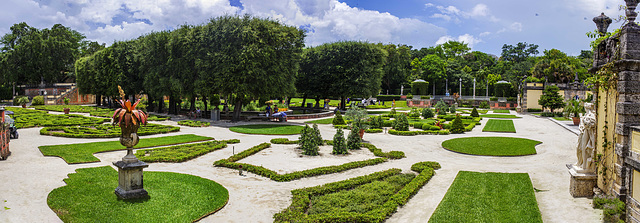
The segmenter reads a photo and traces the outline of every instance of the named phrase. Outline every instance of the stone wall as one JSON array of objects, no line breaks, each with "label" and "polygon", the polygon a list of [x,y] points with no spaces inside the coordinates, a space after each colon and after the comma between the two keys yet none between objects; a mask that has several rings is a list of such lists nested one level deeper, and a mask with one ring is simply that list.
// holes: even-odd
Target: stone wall
[{"label": "stone wall", "polygon": [[1,110],[0,111],[0,159],[5,159],[9,156],[10,152],[9,147],[10,138],[9,134],[10,134],[9,130],[9,126],[5,123],[4,116],[4,109],[3,109]]}]

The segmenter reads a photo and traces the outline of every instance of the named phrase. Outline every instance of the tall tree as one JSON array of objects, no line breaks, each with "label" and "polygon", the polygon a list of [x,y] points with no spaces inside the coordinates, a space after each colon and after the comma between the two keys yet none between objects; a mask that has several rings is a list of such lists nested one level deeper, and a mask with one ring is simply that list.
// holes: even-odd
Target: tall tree
[{"label": "tall tree", "polygon": [[447,63],[441,58],[435,54],[431,54],[419,59],[420,58],[415,58],[411,63],[412,67],[413,67],[412,71],[417,74],[421,78],[427,81],[432,84],[433,93],[435,96],[435,85],[436,81],[442,81],[446,74],[446,67]]},{"label": "tall tree", "polygon": [[502,48],[501,59],[505,61],[516,62],[521,62],[527,59],[528,57],[536,55],[539,53],[538,49],[538,45],[532,44],[528,44],[525,42],[518,42],[516,46],[504,44]]},{"label": "tall tree", "polygon": [[409,78],[411,69],[411,47],[404,45],[397,45],[391,44],[385,45],[379,44],[377,45],[387,51],[387,57],[385,65],[383,67],[384,74],[382,84],[383,93],[386,92],[393,92],[393,89],[398,89],[402,85],[406,85],[410,82]]}]

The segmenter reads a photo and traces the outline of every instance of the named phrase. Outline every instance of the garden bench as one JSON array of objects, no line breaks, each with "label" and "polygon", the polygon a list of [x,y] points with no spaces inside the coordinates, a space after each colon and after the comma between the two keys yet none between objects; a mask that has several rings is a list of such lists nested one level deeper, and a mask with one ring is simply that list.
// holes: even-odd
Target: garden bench
[{"label": "garden bench", "polygon": [[246,116],[245,120],[248,121],[250,121],[254,119],[259,119],[264,121],[268,121],[273,117],[268,117],[264,114],[260,114],[257,116]]}]

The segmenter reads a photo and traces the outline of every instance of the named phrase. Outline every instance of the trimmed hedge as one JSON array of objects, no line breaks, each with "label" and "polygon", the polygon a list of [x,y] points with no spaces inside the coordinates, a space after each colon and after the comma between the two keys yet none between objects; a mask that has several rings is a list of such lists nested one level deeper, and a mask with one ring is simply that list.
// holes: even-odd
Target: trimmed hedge
[{"label": "trimmed hedge", "polygon": [[194,127],[206,127],[210,126],[211,123],[210,122],[206,122],[194,120],[180,120],[182,121],[178,121],[177,124],[180,125]]},{"label": "trimmed hedge", "polygon": [[381,100],[384,101],[401,100],[401,95],[377,95],[376,98],[379,102]]},{"label": "trimmed hedge", "polygon": [[381,129],[368,129],[364,131],[367,133],[381,133],[384,131]]},{"label": "trimmed hedge", "polygon": [[320,196],[345,190],[349,190],[368,183],[381,180],[388,177],[400,174],[402,170],[396,169],[391,169],[374,173],[369,175],[353,178],[346,180],[313,187],[294,190],[291,192],[293,196],[291,205],[286,209],[274,215],[274,222],[382,222],[397,210],[398,206],[402,206],[426,184],[435,173],[433,168],[426,168],[412,180],[377,208],[365,213],[344,212],[336,213],[326,213],[310,215],[306,213],[310,205],[312,196]]},{"label": "trimmed hedge", "polygon": [[208,153],[214,151],[227,147],[227,144],[232,144],[241,142],[237,139],[231,139],[233,140],[212,141],[200,143],[182,145],[149,149],[137,150],[135,154],[139,160],[146,162],[170,162],[177,163],[187,161],[198,157]]},{"label": "trimmed hedge", "polygon": [[45,111],[36,110],[12,107],[6,107],[7,110],[15,112],[11,115],[15,122],[17,128],[41,127],[56,126],[73,126],[92,125],[101,124],[105,122],[109,122],[111,119],[88,117],[81,115],[76,115],[72,114],[68,115],[56,115],[50,114]]},{"label": "trimmed hedge", "polygon": [[397,131],[393,129],[391,129],[387,132],[390,134],[404,136],[426,135],[446,135],[450,134],[449,130],[443,129],[445,130],[432,130],[412,131]]},{"label": "trimmed hedge", "polygon": [[[109,124],[104,124],[100,125],[80,126],[68,126],[50,127],[46,127],[40,130],[40,135],[47,135],[72,138],[111,138],[118,137],[122,134],[120,127]],[[141,125],[137,133],[139,136],[160,134],[179,131],[181,127],[155,124],[149,124],[145,125]]]},{"label": "trimmed hedge", "polygon": [[431,169],[437,170],[441,168],[441,166],[438,162],[430,161],[424,161],[426,162],[422,162],[416,163],[411,166],[411,170],[419,173],[428,168],[433,168]]},{"label": "trimmed hedge", "polygon": [[[351,162],[339,165],[329,166],[300,171],[284,174],[279,174],[272,170],[259,166],[235,162],[254,154],[271,146],[271,143],[262,143],[226,159],[222,159],[214,162],[214,166],[236,169],[242,166],[243,170],[266,177],[278,182],[286,182],[302,178],[328,174],[342,172],[348,170],[377,164],[385,162],[389,159],[398,159],[406,157],[403,151],[393,151],[385,153],[371,144],[363,143],[360,145],[369,149],[375,155],[381,157],[367,160]],[[279,142],[283,144],[293,144],[292,141],[283,138],[271,139],[272,142]],[[327,144],[331,145],[333,144],[331,140],[324,140]]]}]

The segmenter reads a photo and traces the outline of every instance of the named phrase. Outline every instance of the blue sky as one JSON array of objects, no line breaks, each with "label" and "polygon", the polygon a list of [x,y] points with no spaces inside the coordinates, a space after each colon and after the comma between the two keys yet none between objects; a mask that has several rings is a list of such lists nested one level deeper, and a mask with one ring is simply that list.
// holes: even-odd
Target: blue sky
[{"label": "blue sky", "polygon": [[[25,22],[37,28],[49,28],[54,24],[59,23],[85,34],[89,39],[110,45],[114,41],[132,39],[152,31],[172,29],[182,24],[204,24],[209,18],[229,14],[249,14],[277,19],[284,23],[309,30],[305,43],[309,46],[342,40],[354,40],[411,45],[415,48],[428,47],[450,40],[465,41],[475,50],[499,55],[503,44],[514,44],[524,42],[538,44],[541,50],[555,48],[572,55],[578,55],[582,49],[588,49],[590,40],[585,33],[596,29],[591,19],[603,12],[613,19],[624,13],[618,10],[618,6],[624,4],[624,0],[549,0],[527,1],[501,0],[459,0],[455,1],[409,0],[204,0],[4,0],[0,13],[0,35],[6,34],[14,23]],[[614,22],[609,30],[620,27],[622,22]]]}]

